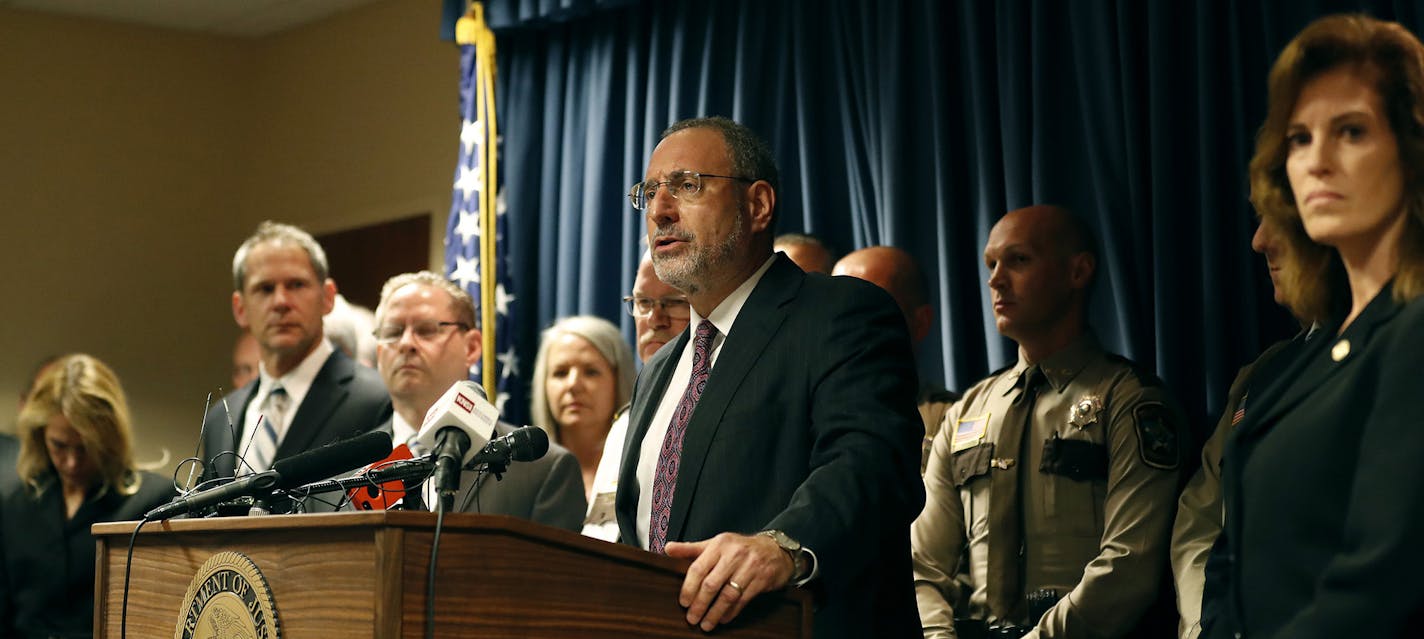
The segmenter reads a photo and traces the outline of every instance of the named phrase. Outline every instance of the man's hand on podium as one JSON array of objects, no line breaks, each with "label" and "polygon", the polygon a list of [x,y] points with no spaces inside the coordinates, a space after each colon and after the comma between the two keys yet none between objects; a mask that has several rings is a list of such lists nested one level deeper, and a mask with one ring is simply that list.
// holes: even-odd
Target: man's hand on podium
[{"label": "man's hand on podium", "polygon": [[765,592],[782,589],[791,580],[795,567],[793,561],[774,540],[764,535],[746,535],[722,533],[709,540],[697,542],[668,542],[665,551],[669,557],[693,560],[684,581],[678,603],[687,609],[687,622],[710,632],[719,624],[731,622],[753,598]]}]

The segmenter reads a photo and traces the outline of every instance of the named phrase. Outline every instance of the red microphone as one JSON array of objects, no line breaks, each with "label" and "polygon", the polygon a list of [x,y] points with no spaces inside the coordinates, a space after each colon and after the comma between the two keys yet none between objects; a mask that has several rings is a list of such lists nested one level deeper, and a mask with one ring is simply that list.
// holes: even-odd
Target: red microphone
[{"label": "red microphone", "polygon": [[[370,484],[352,489],[348,492],[349,501],[356,510],[385,510],[399,503],[405,495],[405,486],[402,480],[397,479],[380,484]],[[412,459],[413,456],[407,444],[401,444],[393,449],[389,456],[367,467],[363,473],[393,462]]]}]

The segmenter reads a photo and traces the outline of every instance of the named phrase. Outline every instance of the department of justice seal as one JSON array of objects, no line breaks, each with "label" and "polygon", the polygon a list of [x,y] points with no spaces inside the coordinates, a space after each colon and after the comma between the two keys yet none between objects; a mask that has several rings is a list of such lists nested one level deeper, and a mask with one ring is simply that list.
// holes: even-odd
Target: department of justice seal
[{"label": "department of justice seal", "polygon": [[223,552],[210,557],[196,573],[182,602],[175,639],[280,639],[280,626],[269,586],[254,562],[244,554],[236,552]]}]

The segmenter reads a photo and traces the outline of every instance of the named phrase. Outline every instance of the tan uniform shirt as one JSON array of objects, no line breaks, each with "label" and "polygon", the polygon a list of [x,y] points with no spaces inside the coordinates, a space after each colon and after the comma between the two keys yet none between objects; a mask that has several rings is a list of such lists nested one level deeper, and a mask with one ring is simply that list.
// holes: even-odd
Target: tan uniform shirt
[{"label": "tan uniform shirt", "polygon": [[926,469],[934,437],[942,422],[943,416],[948,409],[958,398],[957,394],[946,389],[931,386],[922,390],[917,400],[917,404],[926,432],[922,446],[922,458],[921,471],[922,477]]},{"label": "tan uniform shirt", "polygon": [[1209,553],[1222,528],[1224,515],[1220,489],[1220,463],[1226,440],[1244,415],[1243,401],[1247,392],[1251,375],[1257,366],[1273,357],[1293,341],[1287,340],[1271,346],[1256,360],[1241,369],[1229,389],[1225,408],[1216,428],[1203,447],[1201,465],[1184,489],[1178,503],[1171,544],[1171,561],[1179,616],[1179,638],[1196,639],[1200,634],[1201,607],[1204,585],[1204,570]]},{"label": "tan uniform shirt", "polygon": [[[1023,428],[1023,424],[1004,424],[1003,416],[1022,391],[1022,379],[1031,366],[1025,360],[978,383],[948,410],[934,442],[925,478],[928,502],[911,529],[916,594],[925,637],[954,637],[954,616],[994,621],[987,606],[987,583],[997,578],[989,573],[988,546],[994,533],[987,524],[994,482],[1008,473],[1019,473],[1024,551],[1022,563],[1024,593],[1051,587],[1062,597],[1030,634],[1030,638],[1115,637],[1129,632],[1155,598],[1163,579],[1182,454],[1183,419],[1177,405],[1156,381],[1140,375],[1128,361],[1106,354],[1092,335],[1084,335],[1064,350],[1038,364],[1047,381],[1039,386],[1029,429],[1022,435],[1022,455],[1017,451],[994,451],[992,445],[1005,427]],[[951,603],[963,596],[955,582],[966,546],[972,587],[966,610],[954,610]]]}]

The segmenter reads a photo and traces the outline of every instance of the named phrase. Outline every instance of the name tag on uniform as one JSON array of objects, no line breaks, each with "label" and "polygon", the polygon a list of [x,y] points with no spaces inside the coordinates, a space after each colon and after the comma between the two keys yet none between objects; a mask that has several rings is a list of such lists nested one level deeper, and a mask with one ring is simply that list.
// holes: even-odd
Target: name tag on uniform
[{"label": "name tag on uniform", "polygon": [[990,415],[987,413],[977,417],[958,419],[952,443],[952,452],[957,452],[971,448],[983,442]]}]

